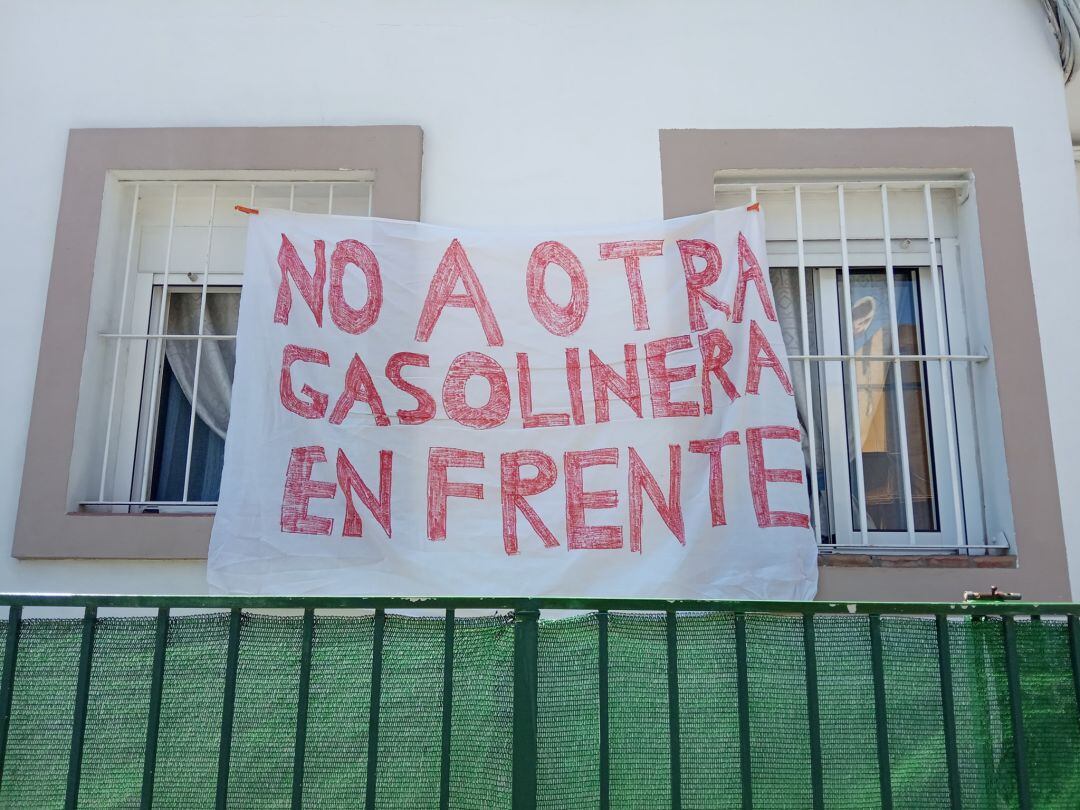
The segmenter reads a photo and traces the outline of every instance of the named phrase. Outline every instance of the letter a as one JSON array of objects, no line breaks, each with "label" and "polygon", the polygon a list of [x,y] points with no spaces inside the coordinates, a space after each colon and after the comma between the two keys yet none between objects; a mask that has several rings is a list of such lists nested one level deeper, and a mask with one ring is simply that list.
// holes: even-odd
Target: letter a
[{"label": "letter a", "polygon": [[731,315],[731,321],[735,323],[742,323],[744,315],[748,284],[753,283],[766,318],[775,322],[777,318],[761,266],[744,235],[740,233],[738,237],[738,276],[734,300]]},{"label": "letter a", "polygon": [[[455,237],[447,249],[434,274],[421,313],[415,336],[418,342],[428,342],[434,328],[445,307],[471,308],[478,314],[489,346],[502,346],[504,341],[493,311],[482,286],[460,242]],[[460,294],[453,292],[459,281],[463,284],[466,293]]]}]

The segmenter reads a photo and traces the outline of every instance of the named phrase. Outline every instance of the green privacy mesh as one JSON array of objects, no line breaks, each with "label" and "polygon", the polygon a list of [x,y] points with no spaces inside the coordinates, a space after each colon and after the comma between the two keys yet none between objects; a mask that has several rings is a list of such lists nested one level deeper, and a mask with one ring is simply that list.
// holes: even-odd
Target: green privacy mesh
[{"label": "green privacy mesh", "polygon": [[[455,620],[448,767],[443,758],[444,620],[388,614],[383,628],[375,771],[376,808],[438,808],[445,771],[451,808],[510,808],[514,733],[514,627],[507,616]],[[304,626],[301,617],[244,613],[240,625],[228,783],[229,807],[291,807]],[[305,807],[364,807],[367,794],[375,620],[369,615],[318,615],[312,641],[302,796]],[[607,625],[609,797],[611,808],[663,808],[671,805],[673,768],[667,625],[663,616],[611,613]],[[60,808],[65,802],[83,630],[79,620],[26,619],[21,627],[0,796],[0,807]],[[594,808],[600,806],[600,619],[594,614],[540,622],[538,635],[536,743],[537,805],[543,808]],[[217,796],[230,615],[210,613],[170,618],[162,691],[154,791],[154,807],[212,807]],[[742,807],[742,763],[735,617],[729,613],[680,615],[676,624],[678,767],[683,808]],[[124,808],[140,806],[154,657],[155,617],[101,617],[96,623],[78,797],[80,807]],[[803,620],[795,615],[748,614],[745,621],[750,780],[755,808],[801,808],[814,806]],[[877,710],[868,617],[839,615],[814,618],[821,758],[820,792],[828,808],[881,807]],[[891,792],[895,807],[950,807],[937,629],[932,619],[884,616],[880,621],[884,702]],[[1017,807],[1016,753],[1001,620],[963,618],[948,621],[962,806],[992,808]],[[1067,626],[1061,621],[1018,620],[1015,626],[1032,805],[1039,808],[1080,808],[1080,729]]]}]

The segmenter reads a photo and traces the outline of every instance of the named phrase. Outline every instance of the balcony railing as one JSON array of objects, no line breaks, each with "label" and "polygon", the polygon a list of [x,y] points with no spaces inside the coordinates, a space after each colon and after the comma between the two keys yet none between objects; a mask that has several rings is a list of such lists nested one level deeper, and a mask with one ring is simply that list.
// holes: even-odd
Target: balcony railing
[{"label": "balcony railing", "polygon": [[[1080,605],[995,602],[940,604],[481,598],[339,598],[8,595],[0,596],[9,609],[0,682],[0,805],[7,807],[601,807],[1072,807],[1080,791]],[[81,619],[59,615],[80,608]]]}]

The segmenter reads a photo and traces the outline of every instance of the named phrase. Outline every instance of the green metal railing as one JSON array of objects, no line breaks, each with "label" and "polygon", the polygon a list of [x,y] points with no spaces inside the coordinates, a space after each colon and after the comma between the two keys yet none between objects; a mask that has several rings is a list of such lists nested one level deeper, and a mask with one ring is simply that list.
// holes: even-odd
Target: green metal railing
[{"label": "green metal railing", "polygon": [[243,614],[252,611],[302,610],[291,793],[292,807],[303,806],[313,643],[316,633],[316,611],[374,610],[366,762],[365,808],[375,809],[379,795],[380,710],[383,681],[384,635],[388,611],[444,611],[439,787],[439,807],[451,807],[451,751],[454,698],[456,611],[466,610],[505,611],[513,622],[512,806],[517,810],[537,807],[539,626],[542,610],[596,612],[599,761],[599,806],[604,810],[612,806],[611,718],[609,685],[611,616],[616,612],[661,614],[666,645],[670,805],[675,809],[683,806],[679,618],[689,614],[728,614],[733,617],[741,807],[754,807],[751,731],[751,680],[747,652],[747,616],[766,614],[801,617],[811,800],[815,809],[825,807],[817,626],[824,616],[867,616],[876,736],[878,798],[883,808],[893,807],[893,781],[881,617],[929,617],[936,630],[937,665],[949,806],[961,807],[962,794],[953,675],[957,663],[950,648],[949,630],[954,621],[1000,620],[1010,717],[1017,807],[1033,807],[1016,625],[1056,617],[1067,634],[1074,700],[1080,705],[1080,604],[989,601],[954,603],[679,601],[652,599],[515,598],[397,598],[37,595],[0,594],[0,605],[9,606],[0,683],[0,804],[3,800],[4,770],[13,703],[19,700],[18,664],[24,608],[83,608],[67,771],[66,808],[78,806],[99,611],[120,608],[157,609],[139,806],[153,805],[171,610],[228,610],[228,625],[216,784],[216,807],[225,808],[229,802],[229,783]]}]

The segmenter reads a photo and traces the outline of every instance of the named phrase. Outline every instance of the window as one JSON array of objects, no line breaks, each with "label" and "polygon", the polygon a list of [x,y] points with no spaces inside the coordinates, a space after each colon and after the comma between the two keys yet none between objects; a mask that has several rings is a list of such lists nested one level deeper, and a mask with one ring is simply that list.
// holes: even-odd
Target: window
[{"label": "window", "polygon": [[96,319],[112,326],[88,339],[99,344],[88,348],[83,387],[97,402],[97,430],[88,429],[81,454],[86,474],[96,461],[98,479],[83,477],[93,486],[80,488],[79,509],[92,512],[131,513],[212,510],[218,496],[229,412],[244,252],[245,217],[234,206],[281,208],[309,213],[371,214],[372,185],[369,173],[338,173],[332,175],[252,173],[210,179],[195,173],[119,179],[111,191],[116,212],[101,240],[112,248],[98,259],[103,265],[94,295],[104,313]]},{"label": "window", "polygon": [[[748,203],[754,185],[765,208],[771,258],[776,268],[798,268],[801,262],[809,275],[839,270],[840,284],[810,282],[814,316],[819,316],[830,294],[838,299],[828,321],[814,321],[815,335],[830,336],[840,354],[850,354],[846,326],[838,185],[844,184],[849,286],[859,270],[886,271],[885,244],[891,247],[895,297],[899,270],[911,270],[918,286],[912,305],[894,304],[917,314],[923,359],[892,358],[904,367],[918,362],[927,419],[926,433],[938,533],[916,530],[913,544],[905,529],[897,546],[882,532],[859,526],[866,489],[851,497],[851,481],[858,485],[859,471],[847,454],[849,390],[854,389],[846,366],[869,358],[828,359],[829,348],[800,340],[799,354],[827,355],[809,360],[814,421],[827,420],[813,436],[820,451],[816,521],[822,530],[820,599],[955,599],[966,590],[994,585],[1032,597],[1057,599],[1069,593],[1067,556],[1015,138],[1009,126],[787,129],[663,129],[659,141],[664,215],[675,218],[730,204],[717,196],[727,184],[733,201]],[[891,240],[883,240],[880,185],[889,185]],[[933,359],[939,300],[948,361]],[[802,240],[797,237],[793,185],[798,184],[804,207]],[[929,243],[924,187],[930,181],[935,241]],[[907,456],[910,478],[916,446],[891,457],[886,468],[895,470]],[[880,491],[883,503],[895,503],[895,485]],[[902,421],[905,441],[914,433],[905,409]],[[953,419],[942,420],[935,415],[943,406]],[[943,288],[935,295],[932,268]],[[954,430],[955,454],[950,447],[949,424]],[[903,394],[909,382],[896,373]],[[863,250],[877,257],[864,262]]]},{"label": "window", "polygon": [[405,220],[419,219],[423,134],[415,125],[384,126],[82,129],[70,132],[12,554],[18,558],[205,559],[211,527],[216,474],[212,462],[223,413],[207,410],[211,395],[220,395],[227,383],[210,379],[228,368],[229,312],[240,285],[244,217],[232,210],[235,203],[255,204],[322,212],[329,210]]},{"label": "window", "polygon": [[868,178],[857,176],[789,182],[720,172],[714,187],[718,208],[759,202],[765,214],[771,274],[780,324],[791,363],[797,407],[802,425],[813,524],[825,551],[922,552],[953,548],[972,555],[1009,547],[1000,539],[986,540],[981,458],[992,443],[979,444],[972,368],[990,361],[985,347],[973,351],[969,325],[983,317],[964,276],[981,277],[977,249],[971,247],[972,180],[966,176]]}]

